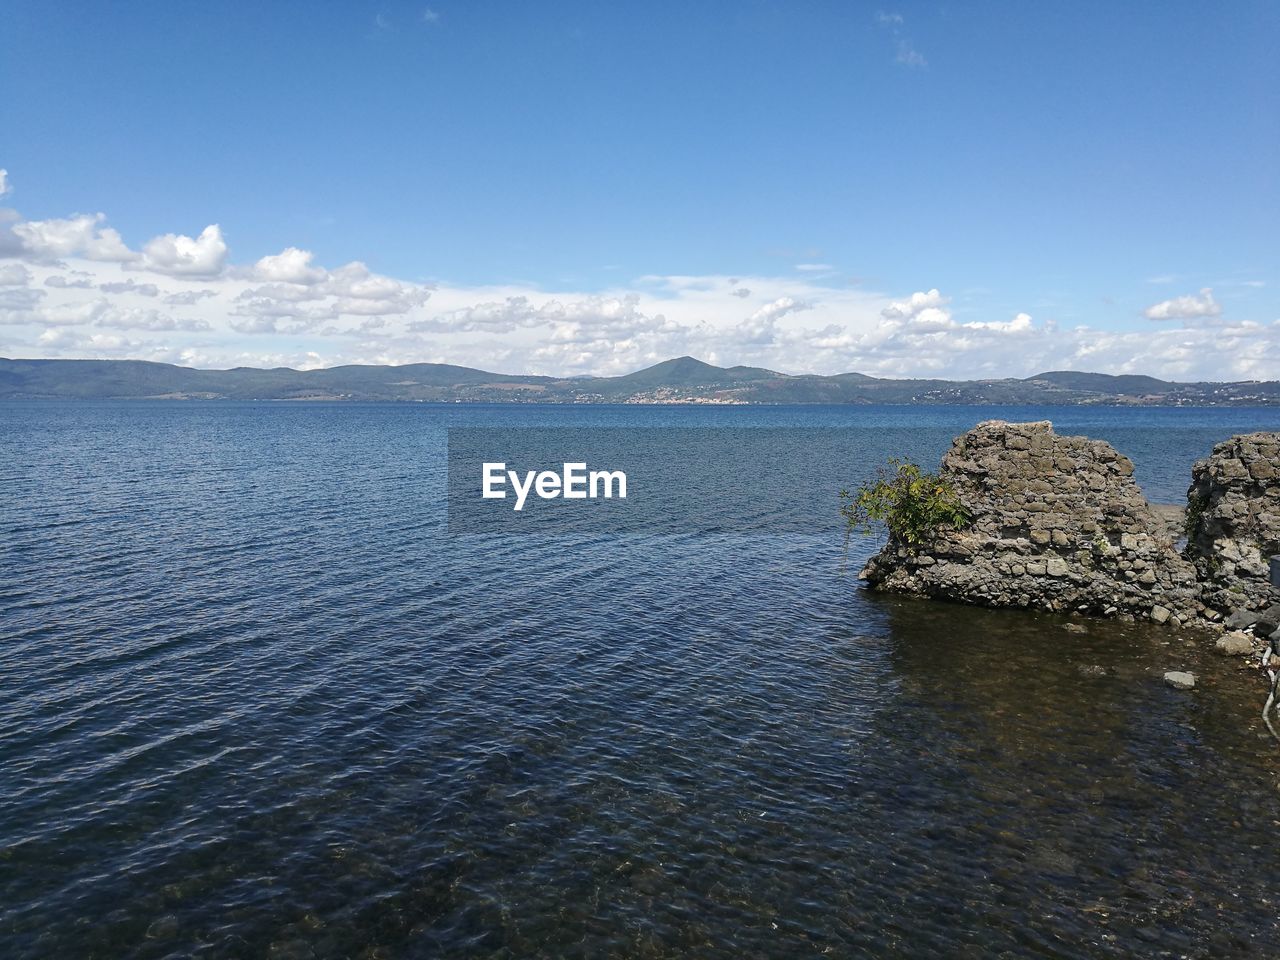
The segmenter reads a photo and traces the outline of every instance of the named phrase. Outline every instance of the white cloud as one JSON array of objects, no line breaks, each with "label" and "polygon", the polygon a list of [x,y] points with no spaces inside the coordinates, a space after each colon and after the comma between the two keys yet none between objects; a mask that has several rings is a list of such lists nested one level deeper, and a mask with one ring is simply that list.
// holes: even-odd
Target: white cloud
[{"label": "white cloud", "polygon": [[897,54],[894,62],[909,68],[923,68],[927,66],[927,59],[907,41],[903,40],[898,42]]},{"label": "white cloud", "polygon": [[440,14],[431,7],[427,7],[423,10],[421,18],[422,22],[429,24],[437,24],[440,20]]},{"label": "white cloud", "polygon": [[402,285],[393,279],[371,273],[363,262],[352,262],[333,271],[330,277],[328,288],[331,293],[351,298],[379,299],[394,295],[402,289]]},{"label": "white cloud", "polygon": [[935,288],[925,292],[915,292],[905,300],[893,302],[881,311],[881,316],[888,320],[922,321],[927,324],[950,320],[950,314],[943,308],[950,301]]},{"label": "white cloud", "polygon": [[94,322],[112,310],[111,305],[107,299],[100,297],[90,301],[77,301],[60,303],[41,308],[37,320],[45,326],[76,326]]},{"label": "white cloud", "polygon": [[326,296],[325,291],[314,287],[285,283],[272,283],[253,288],[245,289],[236,297],[237,301],[261,300],[275,302],[299,302],[323,300]]},{"label": "white cloud", "polygon": [[128,280],[99,283],[96,288],[101,292],[114,294],[133,293],[143,296],[153,298],[158,296],[160,292],[158,287],[154,284],[147,283],[143,284],[137,284],[132,279]]},{"label": "white cloud", "polygon": [[997,329],[1005,332],[1016,333],[1030,331],[1033,325],[1033,319],[1029,314],[1020,312],[1015,316],[1013,320],[1006,323],[996,323],[987,325],[991,329]]},{"label": "white cloud", "polygon": [[214,298],[218,296],[216,291],[204,289],[177,292],[166,295],[163,299],[166,304],[175,305],[184,305],[188,306],[196,304],[205,299]]},{"label": "white cloud", "polygon": [[1147,308],[1143,313],[1148,319],[1159,320],[1189,319],[1221,316],[1221,306],[1213,299],[1211,287],[1202,288],[1199,295],[1185,295],[1157,303]]},{"label": "white cloud", "polygon": [[197,238],[176,234],[167,234],[153,238],[143,247],[142,266],[152,271],[172,276],[188,276],[213,277],[221,273],[226,261],[228,249],[218,224],[211,224],[205,228]]},{"label": "white cloud", "polygon": [[414,332],[466,332],[509,333],[521,327],[530,327],[564,318],[564,310],[555,300],[541,307],[535,307],[527,296],[513,296],[501,301],[488,301],[411,322],[407,328]]},{"label": "white cloud", "polygon": [[424,303],[432,296],[429,289],[373,273],[362,262],[352,262],[331,272],[325,287],[326,292],[339,298],[332,308],[334,316],[349,314],[368,316],[403,314]]},{"label": "white cloud", "polygon": [[112,308],[96,318],[95,326],[127,330],[164,331],[202,331],[210,329],[209,323],[204,320],[177,319],[153,309],[124,309]]},{"label": "white cloud", "polygon": [[142,340],[132,340],[118,334],[90,333],[74,329],[51,328],[44,331],[37,339],[40,346],[56,354],[79,357],[142,357],[148,359],[165,359],[163,350],[159,356],[152,346]]},{"label": "white cloud", "polygon": [[125,245],[119,233],[111,228],[98,226],[106,219],[103,213],[90,215],[76,215],[70,218],[19,222],[11,228],[13,234],[19,238],[24,253],[34,260],[45,261],[76,257],[97,261],[126,262],[137,259],[138,255]]},{"label": "white cloud", "polygon": [[827,331],[827,343],[840,343],[848,352],[866,356],[872,363],[863,365],[860,371],[882,373],[906,366],[938,376],[955,376],[955,370],[966,370],[965,376],[1010,376],[1027,363],[1026,340],[1053,333],[1049,327],[1036,330],[1029,314],[1020,312],[1010,321],[956,321],[948,307],[949,300],[936,289],[914,293],[906,299],[892,302],[881,311],[882,322],[874,329],[852,338],[832,339],[833,331]]},{"label": "white cloud", "polygon": [[22,265],[17,263],[0,265],[0,286],[24,286],[30,283],[33,275]]},{"label": "white cloud", "polygon": [[830,264],[818,263],[802,263],[794,265],[797,271],[814,273],[817,272],[827,272],[833,269]]},{"label": "white cloud", "polygon": [[309,282],[274,282],[243,289],[236,295],[230,325],[236,332],[255,334],[297,334],[313,331],[334,334],[350,332],[346,327],[324,323],[346,317],[378,317],[406,315],[426,302],[432,296],[429,289],[371,272],[364,263],[352,262],[331,272],[310,266],[311,254],[292,248],[281,255],[286,259],[264,258],[273,261],[264,267],[261,260],[251,273],[255,276],[288,276]]},{"label": "white cloud", "polygon": [[45,278],[43,282],[45,286],[60,289],[94,289],[95,285],[91,279],[82,277],[76,277],[69,279],[62,275],[56,274]]},{"label": "white cloud", "polygon": [[899,65],[914,69],[927,67],[927,60],[912,44],[903,34],[904,18],[901,14],[878,11],[875,15],[875,21],[879,26],[888,30],[896,40],[896,53],[895,62]]},{"label": "white cloud", "polygon": [[11,191],[12,187],[8,180],[8,170],[0,167],[0,196],[4,196]]},{"label": "white cloud", "polygon": [[20,324],[26,322],[31,313],[45,296],[45,292],[18,285],[0,286],[0,323],[9,324]]},{"label": "white cloud", "polygon": [[786,295],[777,299],[757,309],[748,319],[748,324],[771,324],[792,312],[810,309],[810,304]]},{"label": "white cloud", "polygon": [[742,344],[761,346],[777,343],[785,333],[779,326],[779,321],[790,314],[811,309],[811,304],[790,296],[785,296],[776,299],[760,307],[730,333],[734,340]]},{"label": "white cloud", "polygon": [[233,318],[229,323],[233,330],[243,333],[302,333],[313,329],[332,315],[329,311],[292,300],[256,295],[257,291],[244,291],[230,312]]},{"label": "white cloud", "polygon": [[259,280],[307,285],[320,283],[327,277],[324,270],[311,266],[313,256],[312,252],[289,246],[280,254],[266,256],[258,260],[254,268],[254,274]]}]

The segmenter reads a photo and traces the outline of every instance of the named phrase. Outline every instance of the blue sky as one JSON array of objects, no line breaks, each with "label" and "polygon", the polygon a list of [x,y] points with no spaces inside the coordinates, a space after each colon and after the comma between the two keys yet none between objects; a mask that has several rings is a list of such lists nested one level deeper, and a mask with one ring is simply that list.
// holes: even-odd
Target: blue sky
[{"label": "blue sky", "polygon": [[[71,264],[85,252],[30,229],[7,246],[42,296],[0,330],[0,353],[118,355],[120,351],[213,363],[248,357],[310,363],[362,359],[450,359],[495,367],[629,367],[678,347],[785,368],[992,375],[962,343],[1004,332],[1038,342],[1003,357],[1182,375],[1258,375],[1252,366],[1203,369],[1202,346],[1259,327],[1264,359],[1275,347],[1280,255],[1280,3],[1021,4],[703,3],[64,4],[2,3],[0,153],[12,221],[44,224],[98,211],[131,251],[164,234],[193,238],[215,223],[228,252],[220,262],[189,268],[142,257]],[[334,298],[286,323],[244,323],[252,264],[293,247],[327,270],[354,262],[407,286],[400,314],[346,313]],[[72,288],[46,285],[54,260],[94,275],[92,299],[115,311],[145,310],[201,281],[211,285],[198,316],[161,315],[209,330],[102,326],[97,347],[74,330]],[[150,298],[101,291],[100,271],[175,278]],[[1153,330],[1167,340],[1173,327],[1191,330],[1172,353],[1141,353]],[[594,323],[612,338],[638,342],[615,350],[561,327]],[[387,318],[368,344],[344,317]],[[1108,334],[1132,334],[1128,350],[1096,347]],[[1097,334],[1088,344],[1066,334],[1083,326]],[[40,327],[46,310],[64,322]]]}]

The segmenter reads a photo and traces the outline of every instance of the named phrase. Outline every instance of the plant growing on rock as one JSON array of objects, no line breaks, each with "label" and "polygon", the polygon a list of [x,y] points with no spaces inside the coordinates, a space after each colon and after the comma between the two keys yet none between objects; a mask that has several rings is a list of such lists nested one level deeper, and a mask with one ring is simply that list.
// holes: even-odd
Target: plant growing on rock
[{"label": "plant growing on rock", "polygon": [[1192,550],[1192,544],[1197,536],[1201,521],[1209,506],[1209,498],[1207,494],[1193,487],[1188,493],[1188,505],[1185,513],[1184,524],[1184,535],[1187,539],[1186,553],[1190,554]]},{"label": "plant growing on rock", "polygon": [[939,529],[958,529],[970,524],[973,518],[950,483],[937,474],[926,472],[909,459],[892,458],[886,467],[880,468],[874,481],[863,484],[853,491],[842,490],[839,495],[842,502],[840,509],[849,533],[871,534],[876,523],[885,525],[892,538],[910,545],[918,544]]}]

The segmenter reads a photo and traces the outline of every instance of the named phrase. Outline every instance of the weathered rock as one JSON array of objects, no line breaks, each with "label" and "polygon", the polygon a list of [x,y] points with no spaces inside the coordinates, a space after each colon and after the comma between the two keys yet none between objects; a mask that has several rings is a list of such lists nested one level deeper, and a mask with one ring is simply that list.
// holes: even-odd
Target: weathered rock
[{"label": "weathered rock", "polygon": [[1267,557],[1280,552],[1280,432],[1262,432],[1236,436],[1215,446],[1209,457],[1194,464],[1188,498],[1186,555],[1193,562],[1204,585],[1205,604],[1222,611],[1240,611],[1243,616],[1267,606],[1272,600],[1268,578]]},{"label": "weathered rock", "polygon": [[1253,626],[1254,632],[1261,637],[1268,637],[1278,629],[1280,629],[1280,602],[1270,606],[1256,615],[1256,620]]},{"label": "weathered rock", "polygon": [[1223,622],[1224,626],[1231,630],[1242,630],[1252,627],[1257,621],[1257,612],[1247,609],[1240,609],[1232,612],[1227,616]]},{"label": "weathered rock", "polygon": [[1215,647],[1218,652],[1225,656],[1246,656],[1252,654],[1255,644],[1254,638],[1250,634],[1243,631],[1234,631],[1223,636],[1216,641]]},{"label": "weathered rock", "polygon": [[1166,525],[1166,529],[1170,537],[1176,541],[1186,535],[1186,509],[1184,504],[1152,504],[1152,509]]},{"label": "weathered rock", "polygon": [[1188,672],[1178,671],[1165,672],[1163,679],[1166,684],[1174,689],[1185,690],[1194,688],[1196,683],[1196,679],[1194,675]]},{"label": "weathered rock", "polygon": [[[985,606],[1018,607],[1184,623],[1199,617],[1199,591],[1194,567],[1176,552],[1167,522],[1154,512],[1132,479],[1133,464],[1104,441],[1054,434],[1050,422],[1016,423],[988,420],[954,441],[939,470],[973,518],[963,530],[935,530],[917,545],[891,540],[865,567],[861,576],[875,589],[924,595]],[[946,562],[921,563],[923,556]]]}]

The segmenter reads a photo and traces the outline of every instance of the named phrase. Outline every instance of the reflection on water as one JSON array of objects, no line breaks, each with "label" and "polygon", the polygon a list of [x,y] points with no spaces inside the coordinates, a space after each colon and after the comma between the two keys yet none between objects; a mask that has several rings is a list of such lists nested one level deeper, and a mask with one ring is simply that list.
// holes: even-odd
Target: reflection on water
[{"label": "reflection on water", "polygon": [[[1092,623],[1079,635],[1058,618],[865,595],[844,568],[839,535],[702,535],[535,541],[441,536],[441,428],[450,418],[521,417],[563,424],[568,412],[464,412],[426,408],[55,404],[12,407],[0,444],[0,866],[0,953],[7,957],[750,956],[1275,956],[1280,947],[1274,888],[1279,762],[1258,721],[1260,682],[1174,632],[1151,626]],[[1199,454],[1168,436],[1138,470],[1173,477]],[[680,411],[571,412],[622,424],[669,425]],[[1160,674],[1181,667],[1199,674],[1194,692],[1168,690]],[[1111,430],[1165,430],[1118,410]],[[699,426],[744,413],[687,411]],[[853,542],[850,569],[874,546]]]}]

